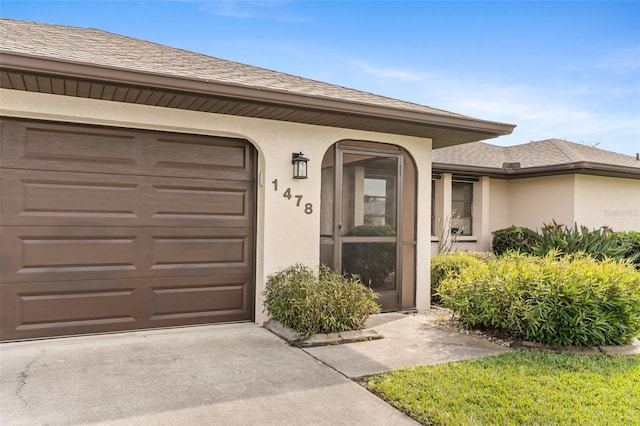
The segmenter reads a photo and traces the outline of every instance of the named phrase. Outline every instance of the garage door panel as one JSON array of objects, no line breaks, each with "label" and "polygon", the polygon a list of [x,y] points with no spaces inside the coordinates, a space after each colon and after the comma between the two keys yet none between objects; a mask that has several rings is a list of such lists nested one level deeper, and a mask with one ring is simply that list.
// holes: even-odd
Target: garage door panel
[{"label": "garage door panel", "polygon": [[55,172],[2,169],[3,196],[4,200],[2,213],[4,225],[36,225],[40,226],[51,225],[118,225],[139,223],[144,219],[139,217],[140,181],[126,176]]},{"label": "garage door panel", "polygon": [[151,216],[154,219],[167,221],[172,220],[192,221],[225,220],[226,225],[248,221],[252,208],[250,188],[248,184],[242,185],[219,182],[207,184],[190,185],[187,181],[177,186],[175,181],[171,184],[152,184],[153,193],[150,198],[154,200],[152,204],[154,211]]},{"label": "garage door panel", "polygon": [[94,331],[122,330],[136,328],[136,323],[141,320],[138,306],[144,306],[143,299],[145,290],[141,289],[137,280],[106,280],[102,281],[2,283],[2,340],[84,333]]},{"label": "garage door panel", "polygon": [[3,228],[2,241],[2,281],[9,282],[108,279],[123,279],[137,277],[183,276],[188,275],[206,275],[222,271],[233,274],[246,274],[253,269],[253,228],[119,227],[36,227],[12,226]]},{"label": "garage door panel", "polygon": [[41,218],[85,218],[93,220],[100,217],[116,219],[119,221],[126,218],[136,218],[137,214],[134,209],[138,185],[134,183],[124,182],[123,183],[99,181],[95,179],[62,180],[43,178],[39,179],[22,179],[15,184],[21,185],[19,196],[22,200],[16,204],[20,211],[16,215],[23,217],[36,217],[39,223],[43,223]]},{"label": "garage door panel", "polygon": [[126,309],[134,289],[128,289],[124,291],[110,291],[104,290],[97,292],[93,291],[89,292],[81,290],[62,294],[53,292],[50,288],[47,293],[39,293],[34,295],[22,294],[17,295],[19,305],[18,312],[20,316],[20,324],[16,331],[48,327],[94,325],[99,323],[128,322],[134,322],[135,318],[129,314],[130,309]]},{"label": "garage door panel", "polygon": [[2,158],[4,167],[36,169],[93,171],[98,167],[105,172],[121,173],[136,170],[139,166],[141,143],[137,135],[130,132],[112,129],[18,121],[7,121],[3,127],[3,145]]},{"label": "garage door panel", "polygon": [[154,237],[155,255],[153,269],[177,267],[209,267],[218,264],[243,266],[248,268],[249,251],[247,236],[225,237],[208,237],[200,236],[190,237],[186,236],[177,238],[173,237],[159,237]]},{"label": "garage door panel", "polygon": [[254,181],[254,150],[246,141],[230,138],[165,133],[149,131],[129,131],[110,128],[66,125],[13,120],[5,122],[2,128],[2,167],[35,170],[50,170],[109,173],[128,175],[158,176],[231,180],[236,181]]},{"label": "garage door panel", "polygon": [[18,237],[19,250],[21,251],[22,263],[19,273],[35,273],[41,270],[49,271],[60,270],[76,271],[101,269],[110,271],[117,270],[127,270],[138,269],[134,266],[135,258],[135,251],[133,244],[135,236],[121,236],[105,237],[87,236],[77,237],[67,236],[47,237],[39,236],[26,236]]},{"label": "garage door panel", "polygon": [[250,275],[239,275],[214,276],[202,277],[189,277],[185,280],[177,279],[155,281],[151,289],[153,302],[151,305],[154,309],[149,321],[156,323],[184,319],[197,321],[202,319],[209,320],[219,316],[246,316],[250,311],[252,304]]},{"label": "garage door panel", "polygon": [[154,228],[151,236],[153,243],[149,245],[149,252],[152,257],[149,276],[169,276],[204,275],[220,273],[229,274],[249,274],[253,269],[253,228]]},{"label": "garage door panel", "polygon": [[192,324],[246,320],[251,319],[253,303],[251,274],[239,275],[223,275],[171,278],[159,278],[116,280],[99,280],[51,282],[3,283],[1,338],[6,340],[74,334],[139,329]]},{"label": "garage door panel", "polygon": [[10,282],[125,278],[136,276],[143,272],[146,254],[140,237],[134,228],[82,227],[38,227],[8,226],[3,228],[2,239],[2,277],[4,282]]},{"label": "garage door panel", "polygon": [[2,212],[4,225],[35,225],[40,226],[53,225],[66,226],[70,225],[103,226],[186,226],[229,227],[252,227],[253,197],[252,182],[243,182],[116,175],[2,169],[2,187],[3,197]]},{"label": "garage door panel", "polygon": [[251,152],[247,146],[246,142],[236,141],[231,139],[180,135],[176,135],[170,138],[161,137],[150,143],[152,150],[151,154],[147,157],[151,162],[151,173],[156,175],[169,176],[217,178],[236,180],[251,179],[252,175],[252,165]]}]

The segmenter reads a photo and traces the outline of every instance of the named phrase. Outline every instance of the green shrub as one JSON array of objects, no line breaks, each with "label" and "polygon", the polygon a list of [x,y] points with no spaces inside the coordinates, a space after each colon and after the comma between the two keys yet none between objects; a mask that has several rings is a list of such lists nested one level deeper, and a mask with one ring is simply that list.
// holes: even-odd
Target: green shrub
[{"label": "green shrub", "polygon": [[476,266],[483,263],[483,261],[466,252],[454,252],[456,253],[444,254],[439,254],[431,258],[431,303],[438,303],[441,301],[439,295],[438,289],[441,283],[445,278],[457,276],[463,268]]},{"label": "green shrub", "polygon": [[543,224],[540,233],[525,228],[513,226],[493,232],[493,240],[492,245],[494,253],[499,256],[510,251],[543,256],[550,252],[559,252],[563,254],[585,253],[597,259],[611,258],[619,260],[628,259],[640,270],[640,233],[632,231],[628,232],[615,232],[610,228],[606,226],[591,230],[574,222],[574,227],[568,227],[553,220],[551,223]]},{"label": "green shrub", "polygon": [[486,263],[487,262],[492,261],[497,259],[497,256],[492,252],[464,252],[470,256],[482,261]]},{"label": "green shrub", "polygon": [[365,224],[363,225],[355,226],[346,234],[349,236],[385,236],[383,237],[392,236],[396,236],[396,231],[391,225],[387,224],[380,225],[372,224]]},{"label": "green shrub", "polygon": [[492,242],[492,248],[494,253],[498,256],[510,251],[517,251],[521,253],[531,253],[531,247],[535,244],[538,234],[534,231],[525,227],[512,226],[510,227],[498,230],[492,232],[493,237]]},{"label": "green shrub", "polygon": [[458,275],[443,280],[438,290],[444,305],[458,314],[462,323],[469,328],[491,329],[505,333],[516,339],[523,339],[556,346],[561,345],[591,346],[627,343],[640,332],[640,273],[629,264],[608,259],[601,261],[585,255],[560,256],[554,251],[543,257],[512,254],[473,268],[462,269]]},{"label": "green shrub", "polygon": [[357,279],[344,277],[332,271],[324,265],[320,267],[320,272],[317,276],[310,268],[297,264],[267,277],[264,302],[265,308],[274,319],[304,335],[337,332],[364,328],[368,316],[380,311],[379,305],[375,302],[376,294]]},{"label": "green shrub", "polygon": [[578,253],[583,252],[597,259],[611,258],[620,260],[624,258],[626,250],[623,246],[617,233],[615,233],[609,228],[605,226],[598,229],[589,230],[586,226],[579,226],[576,222],[572,228],[566,226],[552,221],[552,223],[544,224],[534,246],[532,247],[531,252],[539,256],[543,256],[552,251],[557,251],[564,254]]},{"label": "green shrub", "polygon": [[640,232],[631,231],[629,232],[618,232],[616,233],[625,252],[623,257],[635,265],[636,269],[640,270]]}]

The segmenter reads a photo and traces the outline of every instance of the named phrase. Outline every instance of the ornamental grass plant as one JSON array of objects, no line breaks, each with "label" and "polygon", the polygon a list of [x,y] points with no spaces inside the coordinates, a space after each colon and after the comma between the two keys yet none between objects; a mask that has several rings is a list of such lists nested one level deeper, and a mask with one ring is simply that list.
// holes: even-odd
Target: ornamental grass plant
[{"label": "ornamental grass plant", "polygon": [[441,282],[445,279],[451,277],[456,277],[462,269],[469,267],[474,267],[482,264],[483,261],[468,253],[464,252],[456,252],[448,254],[439,254],[431,258],[431,302],[437,304],[441,303],[441,301],[438,290]]},{"label": "ornamental grass plant", "polygon": [[345,277],[322,265],[318,274],[306,266],[296,264],[269,276],[267,280],[264,301],[265,308],[271,316],[285,326],[292,328],[302,335],[308,336],[313,334],[338,332],[352,330],[363,329],[369,315],[380,312],[380,307],[375,301],[377,295],[373,290],[363,285],[357,277]]},{"label": "ornamental grass plant", "polygon": [[619,260],[624,259],[627,252],[627,247],[625,247],[618,233],[614,232],[611,228],[604,226],[597,229],[590,230],[585,226],[579,226],[576,222],[572,228],[559,223],[554,220],[550,223],[544,224],[541,229],[539,234],[531,248],[531,253],[539,256],[543,256],[550,252],[559,252],[565,254],[580,253],[584,253],[601,260],[606,258],[610,258]]},{"label": "ornamental grass plant", "polygon": [[610,258],[618,260],[627,260],[633,263],[636,269],[640,270],[640,232],[633,231],[623,232],[615,232],[607,226],[589,230],[586,226],[580,226],[575,222],[572,228],[553,220],[549,223],[544,223],[538,233],[528,228],[513,226],[492,232],[492,250],[498,256],[511,252],[543,256],[550,252],[558,252],[565,254],[585,253],[597,259],[603,259]]},{"label": "ornamental grass plant", "polygon": [[496,260],[460,270],[458,274],[444,279],[437,290],[444,306],[453,310],[466,328],[493,330],[511,337],[555,346],[572,345],[585,346],[626,344],[640,333],[640,273],[628,262],[621,262],[610,259],[598,260],[583,254],[565,255],[561,256],[556,252],[551,252],[543,257],[519,254],[506,255]]}]

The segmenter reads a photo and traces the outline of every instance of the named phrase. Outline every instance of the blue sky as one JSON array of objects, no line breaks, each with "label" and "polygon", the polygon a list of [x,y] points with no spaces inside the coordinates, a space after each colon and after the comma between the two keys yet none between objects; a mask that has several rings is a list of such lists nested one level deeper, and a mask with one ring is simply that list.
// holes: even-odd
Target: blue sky
[{"label": "blue sky", "polygon": [[630,155],[640,152],[640,1],[416,1],[238,0],[214,1],[189,0],[161,1],[106,0],[102,1],[0,0],[0,16],[10,18],[96,28],[240,62],[440,108],[484,119],[518,124],[512,135],[489,141],[501,145],[510,145],[556,137]]}]

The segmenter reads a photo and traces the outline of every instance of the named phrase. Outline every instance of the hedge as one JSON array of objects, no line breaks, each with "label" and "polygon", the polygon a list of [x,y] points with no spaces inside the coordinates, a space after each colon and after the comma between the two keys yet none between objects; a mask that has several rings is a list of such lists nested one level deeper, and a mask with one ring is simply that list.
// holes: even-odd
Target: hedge
[{"label": "hedge", "polygon": [[437,290],[443,304],[458,314],[463,325],[472,328],[495,330],[515,338],[557,346],[564,345],[592,346],[597,345],[625,344],[640,333],[640,272],[627,262],[620,262],[610,259],[600,261],[584,254],[559,256],[557,252],[552,252],[543,257],[519,254],[506,255],[494,261],[461,269],[458,274],[444,279]]}]

